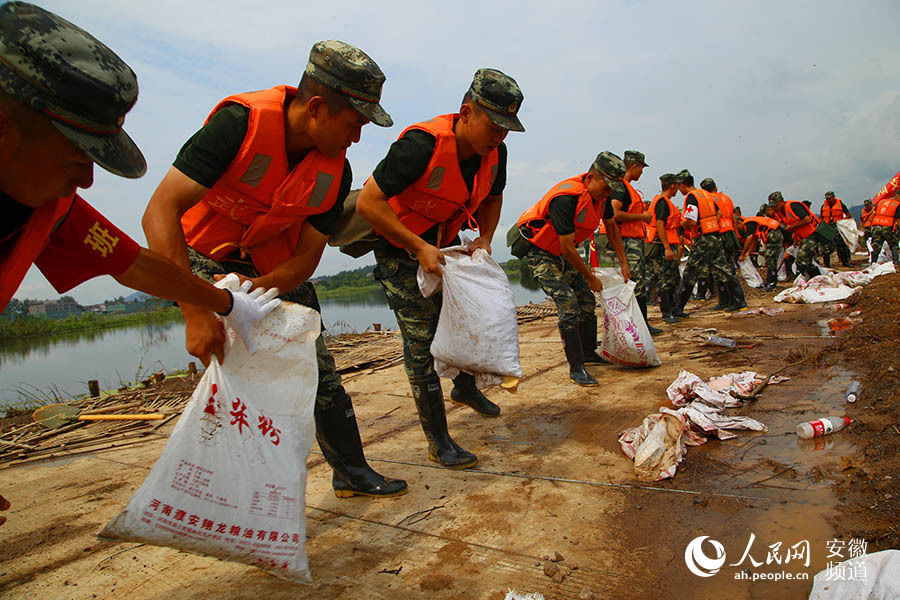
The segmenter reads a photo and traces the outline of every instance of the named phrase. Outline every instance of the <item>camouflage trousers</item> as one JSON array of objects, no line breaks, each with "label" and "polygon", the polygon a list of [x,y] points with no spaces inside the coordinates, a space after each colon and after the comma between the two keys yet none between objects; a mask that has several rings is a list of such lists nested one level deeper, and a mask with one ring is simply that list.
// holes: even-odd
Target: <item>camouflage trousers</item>
[{"label": "camouflage trousers", "polygon": [[681,276],[678,268],[677,251],[675,260],[667,260],[665,254],[665,249],[662,243],[656,242],[651,244],[646,256],[647,266],[647,282],[649,287],[654,281],[657,285],[658,292],[662,293],[668,291],[675,292],[679,287]]},{"label": "camouflage trousers", "polygon": [[819,242],[819,252],[823,257],[830,256],[833,252],[837,252],[839,259],[844,252],[849,253],[849,249],[840,233],[837,233],[832,241],[823,240]]},{"label": "camouflage trousers", "polygon": [[780,254],[783,248],[784,237],[782,231],[776,229],[769,232],[766,239],[766,243],[764,253],[766,267],[769,274],[778,272]]},{"label": "camouflage trousers", "polygon": [[645,253],[644,242],[643,238],[622,238],[625,252],[631,275],[631,279],[636,283],[635,292],[638,295],[645,293],[647,278]]},{"label": "camouflage trousers", "polygon": [[392,248],[375,248],[376,265],[373,276],[382,285],[390,307],[395,314],[403,338],[404,363],[407,376],[411,378],[436,375],[430,347],[434,337],[442,304],[442,293],[437,293],[426,299],[421,292],[416,278],[419,262],[404,251]]},{"label": "camouflage trousers", "polygon": [[815,235],[811,235],[803,240],[799,244],[795,262],[795,268],[797,272],[806,275],[807,273],[812,274],[814,259],[819,252],[819,239]]},{"label": "camouflage trousers", "polygon": [[892,259],[895,265],[900,265],[900,260],[898,260],[898,234],[890,227],[878,225],[870,227],[872,234],[873,262],[877,261],[882,249],[884,243],[887,242],[891,253]]},{"label": "camouflage trousers", "polygon": [[739,241],[735,232],[733,230],[720,233],[726,259],[729,264],[736,265],[741,251],[741,247]]},{"label": "camouflage trousers", "polygon": [[[334,359],[325,345],[324,337],[320,335],[315,341],[318,370],[318,384],[316,394],[316,402],[319,409],[328,409],[336,397],[343,392],[340,375],[336,371]],[[216,262],[189,248],[190,264],[194,274],[211,282],[215,282],[213,275],[233,272],[252,278],[260,276],[251,262],[243,260],[230,260]],[[306,282],[293,289],[280,295],[281,299],[312,308],[322,314],[315,289],[311,283]]]},{"label": "camouflage trousers", "polygon": [[715,282],[722,283],[730,282],[740,284],[736,276],[734,265],[729,264],[725,257],[723,245],[718,233],[702,234],[695,240],[684,271],[682,284],[685,289],[691,290],[699,277],[705,276],[708,270]]},{"label": "camouflage trousers", "polygon": [[563,257],[554,255],[534,246],[522,258],[545,293],[553,299],[557,308],[560,329],[571,329],[577,327],[579,323],[595,315],[596,299],[585,278]]}]

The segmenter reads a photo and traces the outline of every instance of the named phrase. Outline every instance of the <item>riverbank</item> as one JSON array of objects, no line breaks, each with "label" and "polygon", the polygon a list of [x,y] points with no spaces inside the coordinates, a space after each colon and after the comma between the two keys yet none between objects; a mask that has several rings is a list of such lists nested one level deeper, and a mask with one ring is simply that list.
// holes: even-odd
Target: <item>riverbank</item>
[{"label": "riverbank", "polygon": [[[893,444],[897,384],[876,388],[877,370],[862,374],[864,396],[847,414],[861,421],[819,443],[798,441],[793,432],[797,422],[849,410],[842,393],[852,374],[845,339],[859,357],[874,334],[889,352],[900,340],[896,328],[824,335],[817,321],[842,314],[821,306],[787,305],[778,316],[751,316],[704,310],[713,300],[688,305],[694,316],[677,325],[662,324],[653,308],[650,321],[666,330],[653,340],[664,364],[654,370],[590,366],[602,388],[581,388],[570,384],[554,316],[520,324],[520,349],[524,376],[515,395],[493,387],[485,393],[503,408],[499,418],[487,419],[462,406],[446,404],[453,439],[482,459],[475,469],[457,471],[439,468],[425,458],[425,443],[402,364],[376,369],[359,360],[359,370],[344,372],[344,383],[353,400],[367,458],[379,472],[409,481],[410,494],[387,500],[334,498],[330,470],[316,447],[309,458],[306,498],[307,545],[314,581],[309,587],[290,584],[244,565],[141,544],[98,541],[94,536],[126,503],[162,451],[173,422],[132,445],[0,470],[0,487],[14,504],[2,532],[6,546],[0,561],[0,594],[13,598],[46,597],[189,598],[208,595],[229,599],[263,595],[299,598],[444,598],[503,599],[508,587],[521,592],[541,592],[548,598],[599,598],[799,598],[808,595],[813,574],[827,565],[828,541],[841,539],[843,548],[854,536],[867,539],[869,553],[894,546],[891,496],[898,499],[895,446],[871,446],[872,441]],[[617,434],[667,403],[665,390],[683,368],[703,378],[748,368],[767,375],[795,361],[799,351],[812,357],[783,373],[791,380],[771,387],[738,411],[764,422],[770,430],[764,433],[738,432],[738,438],[690,448],[674,479],[649,484],[636,480],[632,464],[619,449]],[[700,535],[711,536],[727,551],[727,565],[707,579],[691,575],[685,564],[685,547]],[[690,329],[709,327],[738,342],[734,349],[699,344],[690,338]],[[900,278],[886,275],[877,298],[858,304],[864,324],[885,311],[881,298]],[[399,356],[403,348],[397,334],[375,338],[387,345],[375,354]],[[551,580],[544,558],[559,552],[564,581]],[[780,557],[792,546],[807,553],[789,562],[765,564],[771,550]],[[771,293],[746,290],[752,307],[774,306]],[[367,340],[346,337],[347,348],[360,351]],[[762,577],[787,572],[791,578]]]},{"label": "riverbank", "polygon": [[14,320],[0,320],[0,342],[24,338],[89,332],[118,327],[161,324],[183,320],[180,310],[175,306],[153,311],[115,315],[102,315],[94,313],[84,313],[78,316],[71,316],[64,319],[54,319],[39,317],[21,317]]}]

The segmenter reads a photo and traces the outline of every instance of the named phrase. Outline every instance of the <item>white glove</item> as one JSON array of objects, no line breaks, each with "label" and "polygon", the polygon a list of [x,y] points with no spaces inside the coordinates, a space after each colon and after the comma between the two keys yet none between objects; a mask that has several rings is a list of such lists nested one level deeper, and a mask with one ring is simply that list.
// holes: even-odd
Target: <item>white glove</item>
[{"label": "white glove", "polygon": [[252,286],[252,281],[246,280],[240,285],[240,291],[232,292],[233,304],[231,311],[223,318],[226,322],[241,338],[250,354],[256,353],[256,345],[251,338],[251,331],[256,323],[281,304],[281,300],[276,297],[279,293],[278,288],[271,288],[267,289],[259,287],[249,291]]}]

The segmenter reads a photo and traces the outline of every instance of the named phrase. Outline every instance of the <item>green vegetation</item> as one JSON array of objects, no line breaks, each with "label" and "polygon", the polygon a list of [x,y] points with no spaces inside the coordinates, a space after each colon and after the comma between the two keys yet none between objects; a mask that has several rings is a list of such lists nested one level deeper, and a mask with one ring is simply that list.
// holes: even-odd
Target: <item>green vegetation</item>
[{"label": "green vegetation", "polygon": [[94,331],[108,328],[139,325],[159,324],[182,320],[181,311],[176,307],[170,307],[150,312],[109,315],[104,315],[93,313],[84,313],[78,316],[71,316],[64,319],[51,319],[42,317],[26,316],[21,316],[13,320],[0,319],[0,340],[5,340],[36,336],[43,336]]},{"label": "green vegetation", "polygon": [[353,270],[343,271],[334,275],[321,277],[315,280],[315,286],[318,297],[326,299],[333,298],[342,298],[365,297],[377,291],[381,291],[381,286],[374,278],[373,273],[375,266],[369,265]]}]

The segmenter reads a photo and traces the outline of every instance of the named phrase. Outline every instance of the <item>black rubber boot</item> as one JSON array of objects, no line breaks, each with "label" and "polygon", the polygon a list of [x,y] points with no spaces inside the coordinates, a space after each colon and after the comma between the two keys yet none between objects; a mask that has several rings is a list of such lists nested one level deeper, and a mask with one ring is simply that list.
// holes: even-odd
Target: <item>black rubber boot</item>
[{"label": "black rubber boot", "polygon": [[599,385],[596,379],[591,376],[585,369],[584,362],[584,355],[582,341],[577,327],[567,328],[560,327],[560,331],[564,345],[565,355],[570,367],[569,379],[577,385],[590,387]]},{"label": "black rubber boot", "polygon": [[773,272],[767,272],[766,282],[762,288],[765,291],[772,291],[777,289],[777,273]]},{"label": "black rubber boot", "polygon": [[[784,260],[785,269],[788,277],[792,279],[796,277],[797,274],[794,269],[795,260],[793,256],[786,256]],[[777,284],[778,279],[776,271],[775,279]]]},{"label": "black rubber boot", "polygon": [[842,265],[845,267],[851,267],[851,256],[849,248],[843,245],[838,251],[838,255]]},{"label": "black rubber boot", "polygon": [[726,284],[720,282],[717,284],[718,296],[718,304],[710,307],[710,310],[723,310],[732,305],[733,303],[728,287]]},{"label": "black rubber boot", "polygon": [[478,461],[476,456],[462,448],[453,441],[449,434],[440,379],[437,375],[410,377],[410,381],[419,418],[428,443],[428,455],[429,459],[446,467],[454,469],[463,469],[473,467]]},{"label": "black rubber boot", "polygon": [[321,410],[317,403],[314,410],[317,440],[324,457],[333,470],[332,485],[336,496],[340,498],[358,495],[377,497],[391,497],[407,493],[407,482],[403,480],[385,478],[370,467],[365,458],[357,424],[350,397],[342,389],[329,408]]},{"label": "black rubber boot", "polygon": [[822,255],[823,261],[823,263],[826,268],[830,268],[831,260],[831,252]]},{"label": "black rubber boot", "polygon": [[702,278],[697,281],[697,292],[693,295],[694,299],[699,301],[706,300],[706,296],[708,288],[708,282],[706,278]]},{"label": "black rubber boot", "polygon": [[655,327],[650,324],[647,317],[647,309],[646,298],[643,296],[637,296],[636,298],[643,317],[646,324],[651,335],[655,335],[659,334],[664,331]]},{"label": "black rubber boot", "polygon": [[585,365],[607,364],[610,363],[597,352],[597,339],[598,335],[597,328],[597,318],[596,314],[583,320],[579,324],[579,330],[583,352],[583,361]]},{"label": "black rubber boot", "polygon": [[741,310],[747,307],[747,305],[742,286],[739,280],[734,277],[728,284],[730,294],[734,301],[732,305],[724,309],[729,312],[733,312]]},{"label": "black rubber boot", "polygon": [[674,291],[663,291],[660,296],[660,305],[663,321],[669,323],[679,323],[680,319],[673,314],[674,306]]},{"label": "black rubber boot", "polygon": [[451,391],[451,401],[456,404],[466,405],[470,407],[480,414],[490,417],[495,417],[499,415],[501,411],[500,407],[485,397],[476,385],[474,376],[468,373],[461,372],[457,377],[453,378],[454,387]]},{"label": "black rubber boot", "polygon": [[683,278],[682,281],[676,294],[675,293],[672,315],[681,318],[686,318],[690,316],[690,314],[683,311],[689,299],[691,291],[685,284]]}]

